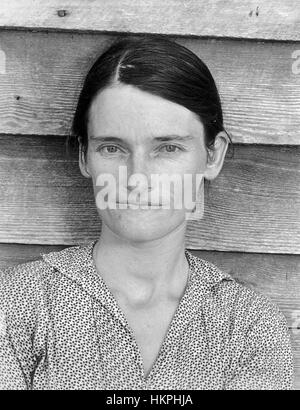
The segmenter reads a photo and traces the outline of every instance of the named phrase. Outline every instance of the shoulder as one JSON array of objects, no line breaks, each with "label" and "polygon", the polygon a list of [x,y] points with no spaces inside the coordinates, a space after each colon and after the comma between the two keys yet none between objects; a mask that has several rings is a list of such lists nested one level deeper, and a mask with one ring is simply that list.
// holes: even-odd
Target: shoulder
[{"label": "shoulder", "polygon": [[234,278],[232,281],[226,283],[224,282],[219,285],[218,289],[219,297],[229,304],[232,312],[239,323],[244,322],[243,328],[263,327],[269,331],[276,328],[286,334],[287,328],[287,322],[283,312],[281,312],[278,306],[267,296],[247,285],[238,283]]},{"label": "shoulder", "polygon": [[21,291],[26,289],[29,291],[38,287],[50,277],[54,274],[59,274],[60,270],[58,265],[56,268],[54,261],[58,263],[67,265],[76,259],[76,257],[82,253],[83,245],[75,245],[77,246],[67,247],[62,250],[45,253],[41,253],[39,259],[35,261],[24,263],[14,266],[9,267],[0,271],[0,289],[2,293],[9,288],[15,288]]},{"label": "shoulder", "polygon": [[24,263],[14,266],[9,267],[0,271],[0,279],[1,291],[7,287],[16,286],[17,284],[21,288],[27,288],[35,285],[42,280],[44,276],[52,272],[53,268],[50,266],[41,258],[41,259],[32,262],[28,262]]},{"label": "shoulder", "polygon": [[59,292],[59,287],[68,281],[79,267],[83,266],[88,254],[86,250],[91,248],[82,245],[75,245],[77,246],[68,247],[62,250],[48,253],[41,253],[40,259],[10,267],[0,271],[0,307],[5,308],[11,308],[17,306],[22,306],[27,309],[31,305],[36,305],[50,293]]},{"label": "shoulder", "polygon": [[251,321],[266,320],[278,320],[280,321],[285,320],[284,316],[277,305],[267,296],[263,294],[256,289],[254,289],[246,284],[240,284],[234,278],[231,282],[221,282],[217,288],[218,295],[224,302],[229,304],[236,313],[248,317]]},{"label": "shoulder", "polygon": [[29,262],[6,268],[0,272],[0,306],[2,310],[21,311],[22,314],[34,307],[42,292],[43,285],[47,276],[53,273],[53,268],[42,260],[38,260],[33,262]]},{"label": "shoulder", "polygon": [[0,276],[3,284],[3,279],[8,281],[12,280],[16,280],[22,277],[22,280],[26,280],[26,278],[31,279],[35,278],[41,275],[46,271],[49,270],[49,267],[43,260],[41,256],[38,260],[27,262],[13,266],[6,267],[5,269],[0,270]]},{"label": "shoulder", "polygon": [[275,322],[279,326],[286,328],[286,318],[275,303],[266,296],[251,287],[236,281],[233,276],[222,270],[212,263],[195,256],[194,257],[194,263],[197,268],[199,278],[205,280],[208,284],[210,288],[209,293],[208,303],[218,307],[218,310],[238,323],[243,323],[243,328],[249,328],[257,322],[263,323],[267,326],[274,327]]}]

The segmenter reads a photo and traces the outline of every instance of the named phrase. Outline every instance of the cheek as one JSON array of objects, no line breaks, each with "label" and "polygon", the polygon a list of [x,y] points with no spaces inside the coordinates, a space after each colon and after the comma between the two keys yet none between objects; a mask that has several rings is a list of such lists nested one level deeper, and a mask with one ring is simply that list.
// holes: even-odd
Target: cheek
[{"label": "cheek", "polygon": [[207,158],[205,153],[197,151],[195,151],[189,155],[184,158],[181,162],[179,161],[174,167],[174,172],[176,172],[182,175],[187,174],[189,174],[196,175],[194,174],[199,173],[203,174],[206,168],[206,164]]},{"label": "cheek", "polygon": [[164,160],[160,161],[157,168],[157,172],[165,173],[170,174],[177,174],[182,175],[187,174],[204,173],[206,168],[207,160],[207,153],[205,149],[200,147],[198,145],[191,150],[180,155],[169,158],[165,158]]},{"label": "cheek", "polygon": [[88,169],[93,181],[93,185],[95,186],[96,182],[98,176],[102,174],[110,174],[114,176],[117,180],[117,178],[119,170],[119,162],[117,161],[108,160],[104,158],[100,158],[100,155],[96,152],[92,152],[94,153],[88,153],[87,159],[88,161]]},{"label": "cheek", "polygon": [[204,194],[203,190],[204,184],[204,178],[203,176],[206,169],[207,154],[206,150],[204,151],[197,150],[197,152],[195,151],[189,156],[188,160],[181,164],[181,167],[177,168],[176,172],[181,174],[183,180],[182,191],[182,198],[186,198],[184,200],[187,205],[189,210],[193,209],[193,205],[196,200],[204,200]]}]

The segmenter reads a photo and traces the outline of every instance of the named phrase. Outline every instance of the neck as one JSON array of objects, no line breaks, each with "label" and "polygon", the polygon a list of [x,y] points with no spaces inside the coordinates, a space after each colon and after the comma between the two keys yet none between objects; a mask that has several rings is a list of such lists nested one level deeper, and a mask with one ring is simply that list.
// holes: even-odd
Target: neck
[{"label": "neck", "polygon": [[181,297],[187,281],[188,273],[188,262],[185,255],[185,234],[186,224],[185,222],[165,237],[151,241],[143,242],[134,242],[126,241],[115,234],[103,223],[100,240],[96,244],[94,250],[94,258],[97,269],[113,293],[120,294],[127,299],[131,303],[135,305],[144,305],[151,304],[166,297],[179,299]]}]

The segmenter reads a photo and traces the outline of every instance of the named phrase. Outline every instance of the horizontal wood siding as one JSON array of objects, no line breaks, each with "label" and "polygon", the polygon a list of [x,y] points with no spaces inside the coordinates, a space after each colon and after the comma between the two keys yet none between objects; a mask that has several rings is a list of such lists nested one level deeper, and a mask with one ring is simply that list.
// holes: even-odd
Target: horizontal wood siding
[{"label": "horizontal wood siding", "polygon": [[47,1],[40,0],[12,0],[1,2],[0,21],[0,26],[4,28],[22,28],[72,30],[109,32],[152,33],[198,36],[223,37],[280,40],[300,40],[300,13],[298,0],[232,0],[228,1],[218,0],[106,0],[97,1],[67,0],[66,1],[56,0]]},{"label": "horizontal wood siding", "polygon": [[[41,33],[0,31],[0,49],[5,57],[0,70],[0,133],[51,135],[66,135],[70,133],[71,122],[84,76],[92,63],[106,46],[114,40],[116,36],[70,34],[71,33]],[[284,145],[300,144],[300,74],[296,75],[294,53],[300,50],[300,43],[268,43],[243,41],[191,39],[182,38],[176,40],[189,47],[206,62],[213,74],[219,87],[224,109],[225,125],[235,143],[254,143]]]}]

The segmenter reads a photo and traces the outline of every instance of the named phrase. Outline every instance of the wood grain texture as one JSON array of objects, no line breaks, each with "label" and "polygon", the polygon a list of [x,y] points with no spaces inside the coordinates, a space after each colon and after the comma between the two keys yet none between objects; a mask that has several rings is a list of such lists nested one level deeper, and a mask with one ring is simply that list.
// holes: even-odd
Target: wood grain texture
[{"label": "wood grain texture", "polygon": [[[72,118],[85,74],[97,57],[116,36],[61,33],[39,33],[2,31],[0,33],[0,49],[5,57],[6,62],[0,71],[0,129],[2,133],[50,135],[69,135]],[[280,43],[220,40],[186,39],[181,38],[176,40],[190,48],[206,62],[215,78],[220,91],[223,104],[225,124],[235,143],[254,143],[282,145],[300,144],[300,74],[296,75],[294,53],[300,50],[300,43]]]},{"label": "wood grain texture", "polygon": [[[300,301],[299,297],[300,291],[300,268],[299,264],[300,260],[300,256],[290,255],[283,255],[251,254],[235,252],[212,252],[208,251],[190,250],[194,255],[211,262],[224,271],[228,272],[239,282],[254,289],[267,297],[279,306],[280,310],[284,313],[290,328],[295,368],[295,388],[300,388],[300,329],[296,328],[293,312],[298,311],[300,314]],[[0,270],[15,265],[39,259],[41,253],[45,253],[62,250],[66,246],[49,246],[33,245],[11,244],[0,244]]]},{"label": "wood grain texture", "polygon": [[[299,253],[299,208],[299,159],[300,147],[288,147],[235,145],[234,157],[226,159],[222,172],[205,190],[206,199],[204,219],[193,223],[189,222],[186,239],[188,247],[192,249],[249,252],[282,253],[295,254]],[[90,181],[82,177],[79,171],[76,156],[67,159],[64,153],[65,138],[56,137],[6,136],[0,137],[0,241],[8,243],[49,244],[73,244],[90,240],[96,238],[100,233],[101,226],[96,209]]]},{"label": "wood grain texture", "polygon": [[1,0],[0,26],[6,28],[27,28],[40,29],[79,30],[98,32],[161,33],[165,34],[259,39],[278,40],[300,40],[300,15],[299,4],[297,0],[271,0],[267,2],[262,0],[232,0],[228,1],[216,0],[167,0],[163,1],[155,0],[142,1],[138,0],[90,0],[86,2],[78,0],[69,0],[62,2],[58,0],[45,1],[41,0]]}]

